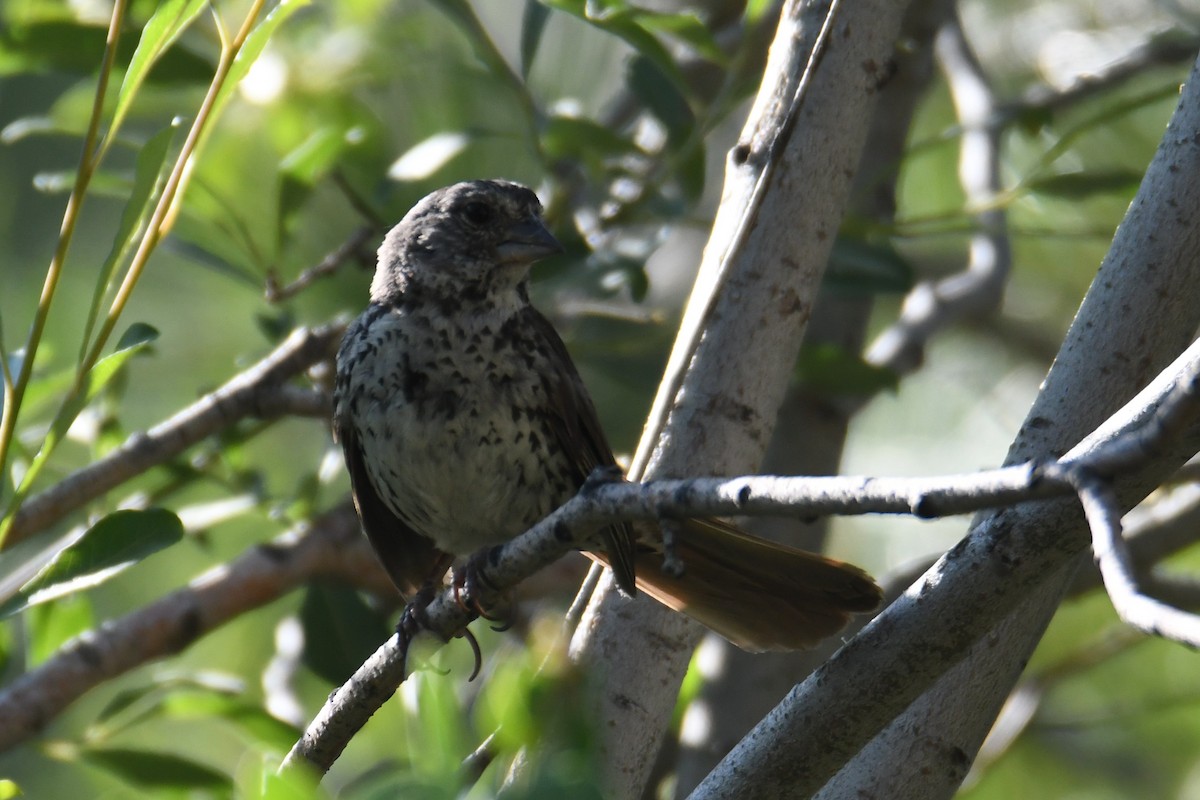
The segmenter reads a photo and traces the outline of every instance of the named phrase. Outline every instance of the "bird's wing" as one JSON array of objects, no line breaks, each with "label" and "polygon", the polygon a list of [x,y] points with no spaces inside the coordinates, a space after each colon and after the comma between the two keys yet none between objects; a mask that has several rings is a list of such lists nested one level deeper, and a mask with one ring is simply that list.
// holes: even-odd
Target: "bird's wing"
[{"label": "bird's wing", "polygon": [[392,580],[406,599],[413,597],[418,590],[441,579],[452,563],[454,557],[437,549],[431,540],[417,533],[391,512],[379,496],[370,480],[358,435],[351,425],[343,425],[335,421],[334,432],[343,449],[351,480],[352,495],[366,534],[375,552]]},{"label": "bird's wing", "polygon": [[[550,322],[541,313],[530,307],[524,324],[550,348],[556,369],[546,371],[546,388],[552,413],[550,421],[561,450],[571,456],[577,486],[581,486],[597,467],[615,465],[616,460],[601,427],[596,410],[565,346]],[[612,567],[617,585],[626,594],[632,596],[635,592],[635,532],[630,524],[618,524],[603,531],[608,564]]]}]

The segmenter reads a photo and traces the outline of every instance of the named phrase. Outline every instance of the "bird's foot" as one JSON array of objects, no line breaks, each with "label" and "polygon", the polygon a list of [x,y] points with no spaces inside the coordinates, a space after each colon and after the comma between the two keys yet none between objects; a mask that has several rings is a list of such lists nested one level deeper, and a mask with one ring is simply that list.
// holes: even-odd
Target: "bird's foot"
[{"label": "bird's foot", "polygon": [[580,489],[580,494],[586,494],[608,484],[623,482],[625,478],[623,469],[617,464],[598,465],[593,469],[584,482]]},{"label": "bird's foot", "polygon": [[395,629],[403,668],[403,675],[408,676],[407,662],[409,649],[412,642],[421,631],[430,629],[427,608],[436,596],[436,591],[433,586],[427,585],[421,589],[406,603]]},{"label": "bird's foot", "polygon": [[484,569],[494,548],[487,548],[474,553],[461,567],[454,569],[452,583],[455,600],[461,608],[491,622],[500,623],[492,626],[494,630],[501,632],[509,629],[513,623],[505,608],[498,612],[496,607],[484,607],[482,597],[498,597],[501,590],[488,580]]},{"label": "bird's foot", "polygon": [[[422,631],[432,630],[429,620],[427,609],[437,595],[437,590],[430,584],[419,590],[405,606],[396,627],[396,632],[404,676],[408,674],[407,664],[408,652],[412,642]],[[465,628],[457,635],[463,637],[472,649],[474,660],[473,669],[467,681],[472,681],[479,675],[482,665],[482,653],[477,639],[469,629]],[[457,600],[457,588],[454,594]]]}]

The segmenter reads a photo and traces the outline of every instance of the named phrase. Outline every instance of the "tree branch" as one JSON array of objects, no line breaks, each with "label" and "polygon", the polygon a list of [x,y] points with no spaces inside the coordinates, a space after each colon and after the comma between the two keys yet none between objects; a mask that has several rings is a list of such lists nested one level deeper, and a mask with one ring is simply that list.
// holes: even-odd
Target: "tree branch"
[{"label": "tree branch", "polygon": [[188,586],[72,640],[39,667],[20,677],[0,693],[0,751],[12,748],[39,732],[68,706],[92,688],[148,662],[176,653],[221,625],[269,602],[319,576],[340,576],[349,579],[380,567],[360,532],[356,515],[348,502],[308,523],[302,524],[267,543],[253,547],[233,562],[215,568],[191,582]]},{"label": "tree branch", "polygon": [[[880,87],[888,81],[904,4],[877,2],[835,3],[793,0],[784,5],[762,85],[737,145],[729,152],[722,200],[683,321],[630,472],[633,478],[677,476],[699,472],[734,473],[757,470],[764,455],[847,200]],[[700,632],[697,626],[647,601],[628,607],[604,579],[573,639],[571,657],[580,663],[603,659],[602,678],[594,691],[596,725],[601,734],[602,783],[613,798],[641,796],[674,708],[675,695]]]},{"label": "tree branch", "polygon": [[[490,551],[478,585],[490,589],[485,597],[466,596],[452,586],[441,593],[425,610],[427,630],[445,642],[457,635],[476,617],[469,609],[488,602],[580,544],[599,528],[619,520],[658,520],[665,514],[672,517],[910,513],[927,518],[1075,493],[1077,475],[1097,473],[1099,468],[1119,462],[1125,471],[1136,470],[1178,440],[1179,426],[1200,412],[1197,393],[1200,370],[1200,345],[1198,341],[1171,371],[1157,379],[1158,394],[1138,399],[1151,413],[1149,417],[1120,415],[1107,425],[1124,427],[1094,446],[1078,448],[1064,460],[1043,465],[1022,465],[970,475],[915,479],[849,477],[791,478],[764,476],[653,481],[645,483],[589,483],[575,497],[524,534]],[[393,636],[340,688],[334,692],[287,757],[285,768],[304,762],[322,772],[327,771],[351,739],[405,678],[402,652]],[[1200,426],[1193,427],[1183,439],[1200,442]]]},{"label": "tree branch", "polygon": [[936,53],[949,86],[962,131],[959,162],[959,178],[968,208],[985,208],[974,217],[980,231],[971,237],[968,263],[963,271],[940,280],[922,283],[913,288],[903,303],[899,319],[883,332],[867,350],[866,360],[901,374],[912,371],[922,363],[926,346],[934,333],[963,318],[992,311],[999,307],[1008,278],[1012,258],[1006,210],[995,207],[994,199],[1002,192],[1000,169],[1000,138],[1002,131],[995,114],[996,101],[991,86],[965,36],[955,10],[936,39]]},{"label": "tree branch", "polygon": [[168,461],[208,436],[247,416],[270,418],[288,414],[327,416],[329,407],[328,400],[323,394],[285,386],[286,381],[332,354],[344,330],[344,324],[329,324],[314,329],[302,328],[295,331],[271,353],[215,390],[150,430],[133,434],[121,445],[104,457],[74,472],[55,485],[28,499],[17,514],[7,542],[9,546],[49,526],[110,490],[153,467]]}]

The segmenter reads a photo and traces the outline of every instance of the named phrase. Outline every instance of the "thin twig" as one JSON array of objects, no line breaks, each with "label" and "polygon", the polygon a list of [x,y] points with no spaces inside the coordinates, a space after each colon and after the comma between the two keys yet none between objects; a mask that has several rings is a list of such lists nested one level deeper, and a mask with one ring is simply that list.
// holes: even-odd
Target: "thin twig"
[{"label": "thin twig", "polygon": [[1120,514],[1115,492],[1107,482],[1095,478],[1078,480],[1078,493],[1091,529],[1095,560],[1100,569],[1106,589],[1117,613],[1124,622],[1149,634],[1174,640],[1195,648],[1200,647],[1200,616],[1178,609],[1148,596],[1141,591],[1134,576],[1129,552],[1121,535]]},{"label": "thin twig", "polygon": [[283,286],[279,286],[277,274],[272,270],[267,276],[264,294],[266,301],[273,304],[290,298],[298,294],[320,279],[330,276],[339,270],[347,261],[360,255],[365,244],[375,235],[376,229],[372,226],[362,226],[344,242],[324,257],[318,264],[305,270],[291,282]]}]

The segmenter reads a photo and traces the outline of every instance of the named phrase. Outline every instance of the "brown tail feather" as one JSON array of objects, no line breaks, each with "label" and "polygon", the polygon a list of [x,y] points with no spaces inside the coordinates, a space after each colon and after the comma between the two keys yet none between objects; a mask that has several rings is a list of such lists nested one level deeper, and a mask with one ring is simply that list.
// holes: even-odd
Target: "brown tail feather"
[{"label": "brown tail feather", "polygon": [[[689,616],[749,652],[788,650],[810,647],[844,627],[852,614],[875,609],[883,593],[867,573],[849,564],[745,534],[731,525],[714,520],[694,520],[683,523],[675,547],[686,571],[677,579],[662,572],[662,546],[645,538],[640,541],[636,561],[637,587],[658,601]],[[604,563],[602,555],[587,554]]]}]

